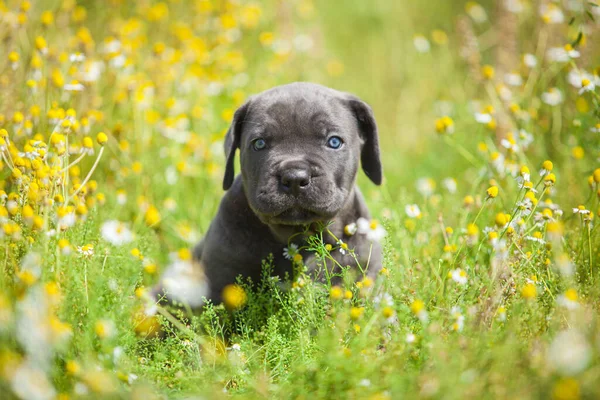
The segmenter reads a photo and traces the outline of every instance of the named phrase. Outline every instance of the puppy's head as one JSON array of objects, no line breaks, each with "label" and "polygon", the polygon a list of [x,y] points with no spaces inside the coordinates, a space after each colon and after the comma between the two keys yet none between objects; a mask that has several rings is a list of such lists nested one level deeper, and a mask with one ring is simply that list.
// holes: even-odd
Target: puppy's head
[{"label": "puppy's head", "polygon": [[223,186],[226,191],[232,184],[234,177],[234,161],[236,150],[240,149],[241,172],[244,190],[251,208],[264,223],[272,225],[303,225],[313,222],[330,220],[343,208],[351,194],[360,162],[367,176],[376,184],[381,184],[382,174],[376,124],[370,106],[354,96],[311,83],[294,83],[271,89],[252,97],[236,111],[225,141],[225,150],[227,161]]}]

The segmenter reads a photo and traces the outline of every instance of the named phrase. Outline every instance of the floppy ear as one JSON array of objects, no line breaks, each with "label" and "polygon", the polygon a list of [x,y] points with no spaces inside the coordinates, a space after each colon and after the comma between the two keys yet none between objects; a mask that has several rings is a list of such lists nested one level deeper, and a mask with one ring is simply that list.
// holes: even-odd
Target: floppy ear
[{"label": "floppy ear", "polygon": [[361,136],[364,141],[361,151],[361,163],[364,173],[377,185],[382,184],[382,165],[380,159],[380,152],[378,140],[378,134],[377,127],[371,107],[361,100],[354,96],[350,96],[349,104],[357,119]]},{"label": "floppy ear", "polygon": [[240,146],[242,124],[245,118],[250,102],[249,100],[236,110],[230,126],[226,134],[224,145],[226,164],[223,185],[223,190],[228,190],[231,186],[235,177],[234,164],[236,151]]}]

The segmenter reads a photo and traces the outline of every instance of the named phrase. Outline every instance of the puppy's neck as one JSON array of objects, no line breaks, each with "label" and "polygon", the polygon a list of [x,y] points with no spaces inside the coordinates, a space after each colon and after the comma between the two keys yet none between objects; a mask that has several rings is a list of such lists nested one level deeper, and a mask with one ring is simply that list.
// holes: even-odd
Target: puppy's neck
[{"label": "puppy's neck", "polygon": [[[284,244],[293,243],[299,244],[306,241],[307,238],[321,232],[328,230],[337,238],[341,238],[346,225],[356,221],[358,217],[362,216],[355,207],[357,193],[357,189],[353,188],[344,206],[333,219],[326,221],[322,221],[311,223],[307,225],[283,225],[271,224],[267,225],[276,240]],[[324,234],[323,239],[326,243],[335,244],[336,240],[329,234]]]},{"label": "puppy's neck", "polygon": [[275,239],[283,244],[287,244],[289,241],[299,243],[305,240],[305,238],[315,233],[310,226],[300,225],[268,225],[269,228]]}]

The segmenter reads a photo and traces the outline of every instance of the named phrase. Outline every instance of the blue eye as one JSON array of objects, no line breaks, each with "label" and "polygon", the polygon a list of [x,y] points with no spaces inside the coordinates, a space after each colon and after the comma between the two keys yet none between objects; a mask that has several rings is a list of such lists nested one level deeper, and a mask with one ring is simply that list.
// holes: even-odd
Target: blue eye
[{"label": "blue eye", "polygon": [[267,147],[265,146],[267,145],[265,140],[260,138],[255,140],[252,143],[253,148],[257,151],[262,150]]},{"label": "blue eye", "polygon": [[342,146],[343,142],[341,138],[337,136],[333,136],[328,139],[327,144],[330,148],[334,149],[338,149]]}]

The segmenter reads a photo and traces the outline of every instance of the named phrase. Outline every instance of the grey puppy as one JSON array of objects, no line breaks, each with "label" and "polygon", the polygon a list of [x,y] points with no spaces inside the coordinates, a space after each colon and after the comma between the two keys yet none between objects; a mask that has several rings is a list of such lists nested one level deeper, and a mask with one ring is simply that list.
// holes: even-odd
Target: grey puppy
[{"label": "grey puppy", "polygon": [[[339,265],[357,268],[356,259],[370,276],[381,268],[381,249],[379,244],[368,240],[367,235],[353,232],[356,221],[362,218],[370,220],[369,212],[355,181],[360,162],[366,175],[377,185],[381,185],[382,173],[377,128],[371,108],[357,97],[316,84],[298,82],[273,88],[252,97],[236,111],[225,140],[226,166],[223,187],[227,192],[221,201],[219,209],[204,238],[193,251],[193,268],[175,267],[165,272],[154,295],[165,293],[169,299],[186,303],[193,307],[201,306],[205,298],[219,304],[224,287],[235,282],[239,275],[256,282],[261,279],[261,262],[272,254],[275,275],[284,278],[293,276],[293,261],[284,256],[284,248],[295,245],[302,247],[307,236],[321,223],[328,226],[330,233],[323,234],[323,240],[336,248],[338,238],[355,251],[356,257],[335,250],[331,253]],[[324,268],[337,269],[331,265],[327,266],[312,253],[301,251],[304,263],[317,279],[323,279]],[[241,175],[235,176],[234,164],[236,149],[240,150]]]}]

